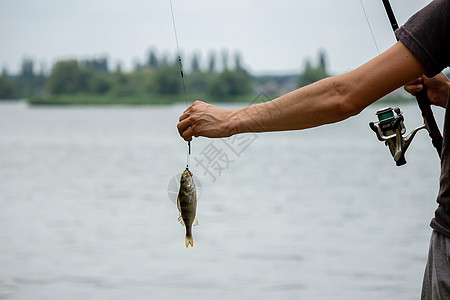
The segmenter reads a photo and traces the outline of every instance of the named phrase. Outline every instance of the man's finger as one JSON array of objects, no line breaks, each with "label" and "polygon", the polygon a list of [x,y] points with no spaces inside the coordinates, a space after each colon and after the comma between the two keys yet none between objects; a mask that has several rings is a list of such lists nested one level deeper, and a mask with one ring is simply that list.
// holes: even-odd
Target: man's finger
[{"label": "man's finger", "polygon": [[184,135],[183,134],[190,126],[190,121],[189,119],[185,119],[185,120],[179,122],[177,125],[178,130],[180,135]]},{"label": "man's finger", "polygon": [[423,84],[408,84],[410,85],[405,85],[404,88],[407,92],[413,94],[418,92],[422,90],[423,88]]},{"label": "man's finger", "polygon": [[192,128],[190,127],[188,128],[182,133],[179,134],[183,137],[183,139],[187,141],[191,141],[192,139],[193,134],[192,132]]},{"label": "man's finger", "polygon": [[181,116],[179,118],[179,122],[180,122],[188,118],[189,116],[189,115],[186,111],[184,112],[183,112]]}]

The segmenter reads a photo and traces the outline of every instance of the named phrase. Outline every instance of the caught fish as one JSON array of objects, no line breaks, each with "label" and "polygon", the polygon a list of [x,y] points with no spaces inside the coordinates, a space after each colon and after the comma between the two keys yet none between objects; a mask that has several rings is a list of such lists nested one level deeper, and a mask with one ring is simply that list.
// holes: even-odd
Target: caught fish
[{"label": "caught fish", "polygon": [[177,207],[180,213],[178,220],[181,224],[185,226],[186,230],[185,243],[186,249],[190,244],[193,248],[192,225],[198,225],[198,222],[195,217],[196,215],[197,200],[196,195],[196,190],[193,177],[191,173],[187,167],[183,172],[180,179],[180,187],[177,199]]}]

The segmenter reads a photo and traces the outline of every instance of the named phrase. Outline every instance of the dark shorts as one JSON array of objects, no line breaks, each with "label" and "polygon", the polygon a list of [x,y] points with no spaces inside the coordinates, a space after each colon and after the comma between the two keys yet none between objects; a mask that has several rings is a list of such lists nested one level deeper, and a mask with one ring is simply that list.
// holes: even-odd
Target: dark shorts
[{"label": "dark shorts", "polygon": [[430,243],[428,258],[424,276],[421,299],[424,300],[446,300],[450,299],[450,238],[445,236],[439,232],[433,231]]}]

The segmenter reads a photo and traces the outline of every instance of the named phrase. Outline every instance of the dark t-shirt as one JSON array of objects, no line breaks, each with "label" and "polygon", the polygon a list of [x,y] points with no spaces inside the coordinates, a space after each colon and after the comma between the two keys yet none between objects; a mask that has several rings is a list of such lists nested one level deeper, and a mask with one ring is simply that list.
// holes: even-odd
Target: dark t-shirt
[{"label": "dark t-shirt", "polygon": [[[435,0],[409,19],[396,33],[398,39],[420,60],[427,70],[426,75],[430,77],[434,76],[450,65],[450,0]],[[445,117],[441,163],[440,189],[437,199],[439,205],[435,213],[435,217],[431,222],[431,227],[437,231],[449,237],[450,237],[450,114],[449,110],[450,106],[448,102]]]}]

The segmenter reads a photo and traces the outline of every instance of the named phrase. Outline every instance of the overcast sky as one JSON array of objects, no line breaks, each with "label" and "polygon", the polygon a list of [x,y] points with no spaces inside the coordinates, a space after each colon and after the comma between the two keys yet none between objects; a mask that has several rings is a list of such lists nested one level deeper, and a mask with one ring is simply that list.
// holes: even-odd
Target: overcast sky
[{"label": "overcast sky", "polygon": [[[377,51],[371,35],[359,0],[221,0],[172,0],[179,41],[185,63],[194,51],[201,52],[204,60],[210,50],[228,49],[231,54],[238,49],[242,54],[245,66],[254,73],[277,72],[300,72],[306,58],[317,60],[318,49],[325,49],[331,71],[336,74],[353,69],[376,55]],[[91,58],[107,55],[111,66],[121,63],[124,68],[130,68],[136,60],[143,61],[150,48],[155,48],[159,54],[167,51],[172,55],[176,50],[169,0],[0,0],[0,67],[6,67],[10,73],[17,72],[23,57],[35,59],[37,70],[42,63],[48,70],[56,60],[66,58]],[[380,51],[386,50],[395,40],[381,0],[363,0],[364,5]],[[412,14],[426,5],[431,0],[390,0],[399,24],[403,24]]]}]

